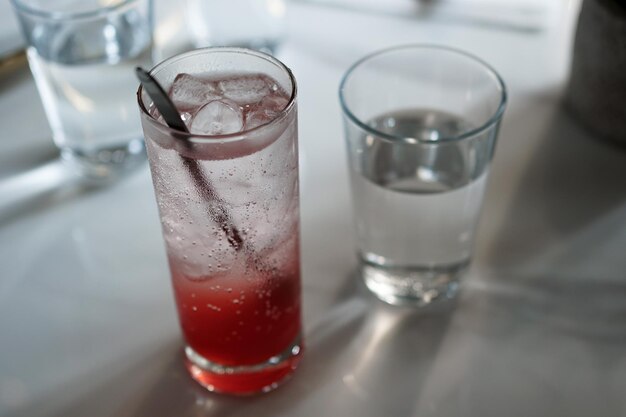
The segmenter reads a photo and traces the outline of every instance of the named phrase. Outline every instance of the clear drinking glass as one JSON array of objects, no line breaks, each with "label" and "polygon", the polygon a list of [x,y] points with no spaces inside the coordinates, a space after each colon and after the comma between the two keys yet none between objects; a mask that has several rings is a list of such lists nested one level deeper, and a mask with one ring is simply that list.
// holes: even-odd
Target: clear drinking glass
[{"label": "clear drinking glass", "polygon": [[[270,390],[294,370],[301,356],[299,208],[296,84],[292,74],[281,62],[260,52],[235,48],[208,48],[189,52],[167,59],[150,71],[167,92],[179,73],[202,77],[226,77],[230,74],[260,74],[271,77],[286,92],[285,107],[266,123],[237,133],[214,135],[186,134],[168,127],[155,117],[150,98],[140,88],[138,95],[141,116],[180,322],[186,343],[186,363],[191,376],[210,390],[229,393],[246,393]],[[184,98],[203,100],[208,103],[204,109],[221,104],[196,89],[193,96],[183,92]],[[242,90],[230,99],[218,99],[230,104],[244,96],[258,92]],[[214,112],[216,124],[223,113]]]},{"label": "clear drinking glass", "polygon": [[459,279],[470,263],[474,235],[480,211],[500,121],[505,110],[506,90],[501,78],[491,67],[476,57],[451,48],[420,45],[408,45],[383,50],[364,57],[351,67],[342,80],[339,92],[344,117],[357,237],[363,277],[368,288],[384,301],[395,304],[409,303],[423,305],[438,299],[451,297],[456,293]]},{"label": "clear drinking glass", "polygon": [[64,160],[84,176],[95,179],[111,179],[138,166],[146,159],[140,124],[136,117],[134,66],[152,66],[153,25],[151,0],[122,0],[106,2],[95,0],[11,0],[28,46],[27,53],[30,67],[35,79],[54,138]]},{"label": "clear drinking glass", "polygon": [[193,41],[196,47],[217,46],[231,46],[255,49],[268,53],[274,53],[284,35],[284,19],[286,8],[284,0],[187,0],[187,18],[189,30]]}]

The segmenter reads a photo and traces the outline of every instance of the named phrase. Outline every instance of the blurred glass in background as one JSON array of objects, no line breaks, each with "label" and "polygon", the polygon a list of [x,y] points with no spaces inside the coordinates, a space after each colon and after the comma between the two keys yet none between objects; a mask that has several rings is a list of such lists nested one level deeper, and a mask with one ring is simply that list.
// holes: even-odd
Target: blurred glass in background
[{"label": "blurred glass in background", "polygon": [[187,20],[192,42],[195,47],[218,46],[229,46],[250,48],[273,54],[283,38],[285,31],[285,0],[187,0]]},{"label": "blurred glass in background", "polygon": [[109,181],[141,165],[146,159],[143,139],[135,107],[135,94],[137,82],[132,69],[137,66],[152,67],[153,33],[153,13],[152,0],[11,0],[27,44],[27,55],[56,145],[60,148],[62,159],[84,177],[100,181]]}]

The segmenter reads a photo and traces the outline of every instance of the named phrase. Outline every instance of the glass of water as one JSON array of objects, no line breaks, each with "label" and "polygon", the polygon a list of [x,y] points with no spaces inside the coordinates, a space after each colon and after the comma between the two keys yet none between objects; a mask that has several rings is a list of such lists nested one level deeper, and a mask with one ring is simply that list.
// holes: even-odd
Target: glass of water
[{"label": "glass of water", "polygon": [[141,128],[136,116],[135,93],[137,84],[133,70],[138,65],[148,67],[152,66],[152,45],[153,25],[151,0],[11,0],[28,44],[28,59],[56,144],[60,149],[63,160],[85,177],[97,180],[109,180],[135,168],[146,160]]},{"label": "glass of water", "polygon": [[459,279],[470,264],[473,242],[499,126],[506,104],[506,89],[503,81],[495,70],[478,58],[451,48],[421,45],[411,45],[391,48],[374,53],[358,61],[348,70],[341,83],[339,93],[343,113],[351,179],[355,223],[362,275],[367,287],[382,300],[394,304],[423,304],[455,296],[459,285]]}]

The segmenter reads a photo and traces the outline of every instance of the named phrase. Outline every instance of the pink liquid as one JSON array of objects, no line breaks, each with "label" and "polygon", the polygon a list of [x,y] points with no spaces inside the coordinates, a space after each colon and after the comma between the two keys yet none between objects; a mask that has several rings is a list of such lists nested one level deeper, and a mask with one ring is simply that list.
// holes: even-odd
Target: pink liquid
[{"label": "pink liquid", "polygon": [[204,277],[201,281],[189,279],[176,270],[176,263],[171,261],[172,276],[179,317],[184,336],[189,346],[206,359],[222,365],[233,366],[258,364],[287,349],[300,333],[300,283],[299,260],[294,250],[294,258],[287,269],[278,272],[248,271],[243,275],[226,274],[218,277]]},{"label": "pink liquid", "polygon": [[216,364],[233,367],[266,363],[275,355],[288,354],[277,365],[267,366],[262,369],[241,374],[215,373],[199,367],[187,360],[187,366],[194,379],[212,390],[233,393],[248,393],[255,392],[283,379],[295,369],[301,357],[301,341],[295,351],[289,352],[291,345],[298,340],[301,331],[300,276],[300,266],[297,229],[294,238],[280,250],[283,254],[288,253],[289,259],[285,259],[281,268],[268,270],[250,268],[237,272],[204,277],[187,277],[177,269],[177,260],[170,257],[170,266],[180,323],[187,345],[204,358]]}]

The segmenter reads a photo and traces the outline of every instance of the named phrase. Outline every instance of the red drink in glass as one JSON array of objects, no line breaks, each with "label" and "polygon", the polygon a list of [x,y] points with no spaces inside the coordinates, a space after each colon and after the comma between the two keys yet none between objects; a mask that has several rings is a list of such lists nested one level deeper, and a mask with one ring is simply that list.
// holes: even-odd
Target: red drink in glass
[{"label": "red drink in glass", "polygon": [[261,53],[235,48],[210,48],[179,55],[155,67],[150,73],[168,90],[191,134],[174,131],[165,125],[145,94],[139,94],[142,120],[179,317],[186,344],[186,363],[192,377],[210,390],[232,393],[247,393],[270,390],[294,370],[301,357],[298,160],[295,80],[290,71],[277,60]]}]

